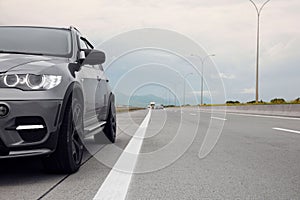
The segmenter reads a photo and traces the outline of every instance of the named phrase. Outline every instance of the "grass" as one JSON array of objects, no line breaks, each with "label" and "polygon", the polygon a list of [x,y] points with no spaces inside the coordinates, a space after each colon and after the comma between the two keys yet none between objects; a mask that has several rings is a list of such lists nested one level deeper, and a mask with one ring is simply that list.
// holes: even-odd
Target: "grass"
[{"label": "grass", "polygon": [[207,104],[203,106],[246,106],[261,105],[276,105],[291,104],[300,104],[300,102],[292,101],[289,102],[279,103],[264,102],[254,103],[242,103],[226,104]]}]

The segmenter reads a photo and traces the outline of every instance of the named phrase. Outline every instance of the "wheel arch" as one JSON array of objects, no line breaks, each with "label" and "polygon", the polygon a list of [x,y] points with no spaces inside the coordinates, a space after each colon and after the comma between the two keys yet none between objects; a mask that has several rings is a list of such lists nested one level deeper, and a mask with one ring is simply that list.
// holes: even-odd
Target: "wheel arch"
[{"label": "wheel arch", "polygon": [[[111,105],[112,103],[115,107],[115,94],[114,96],[113,92],[111,92],[108,99],[109,101],[107,105],[108,105],[107,108],[107,114],[106,118],[108,118]],[[116,114],[115,112],[114,114]]]},{"label": "wheel arch", "polygon": [[83,108],[84,106],[84,98],[82,89],[81,85],[77,82],[72,82],[67,89],[65,93],[63,101],[61,110],[58,121],[58,127],[60,127],[62,123],[67,106],[71,101],[74,94],[81,101]]}]

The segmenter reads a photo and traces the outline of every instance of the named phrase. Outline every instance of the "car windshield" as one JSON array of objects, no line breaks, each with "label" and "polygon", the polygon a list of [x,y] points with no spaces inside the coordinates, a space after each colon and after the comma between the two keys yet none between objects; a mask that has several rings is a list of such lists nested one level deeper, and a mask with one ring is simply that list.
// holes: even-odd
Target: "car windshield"
[{"label": "car windshield", "polygon": [[71,32],[66,29],[45,28],[31,27],[0,27],[0,53],[8,53],[33,54],[54,56],[67,57],[71,57],[72,52],[71,43]]}]

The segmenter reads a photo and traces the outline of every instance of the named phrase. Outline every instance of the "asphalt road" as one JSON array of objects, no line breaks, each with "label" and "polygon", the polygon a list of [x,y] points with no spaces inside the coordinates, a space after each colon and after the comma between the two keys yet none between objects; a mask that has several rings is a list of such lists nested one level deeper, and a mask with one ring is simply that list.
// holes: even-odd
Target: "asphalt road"
[{"label": "asphalt road", "polygon": [[[121,195],[127,199],[220,199],[300,199],[300,118],[292,118],[265,116],[257,116],[226,113],[226,116],[221,113],[212,114],[207,112],[201,112],[195,108],[186,108],[182,110],[178,109],[152,110],[150,114],[145,110],[118,114],[118,138],[116,144],[95,144],[90,140],[86,141],[87,149],[81,169],[74,175],[56,175],[44,173],[39,158],[4,160],[0,160],[0,199],[110,199],[121,199]],[[210,153],[203,158],[199,153],[201,147],[206,145],[210,146],[217,142]],[[140,148],[129,148],[136,147],[135,138],[142,141]],[[217,137],[219,130],[223,131],[218,141],[214,141]],[[118,165],[122,157],[125,163]],[[134,170],[130,172],[130,166],[134,166]],[[139,138],[140,134],[144,135]]]}]

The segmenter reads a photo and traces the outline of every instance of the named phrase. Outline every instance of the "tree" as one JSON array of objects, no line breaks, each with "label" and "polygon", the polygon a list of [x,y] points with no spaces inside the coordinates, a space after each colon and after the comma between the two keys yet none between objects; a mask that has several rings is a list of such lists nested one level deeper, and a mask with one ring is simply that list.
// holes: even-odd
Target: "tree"
[{"label": "tree", "polygon": [[300,97],[299,97],[292,102],[294,103],[300,103]]},{"label": "tree", "polygon": [[238,101],[226,101],[226,104],[240,104],[240,102]]},{"label": "tree", "polygon": [[[247,104],[256,104],[256,100],[251,101],[247,102]],[[261,99],[258,103],[262,104],[266,103],[262,100]]]},{"label": "tree", "polygon": [[276,99],[272,99],[270,102],[274,104],[281,104],[286,103],[285,99],[281,98],[274,98]]}]

